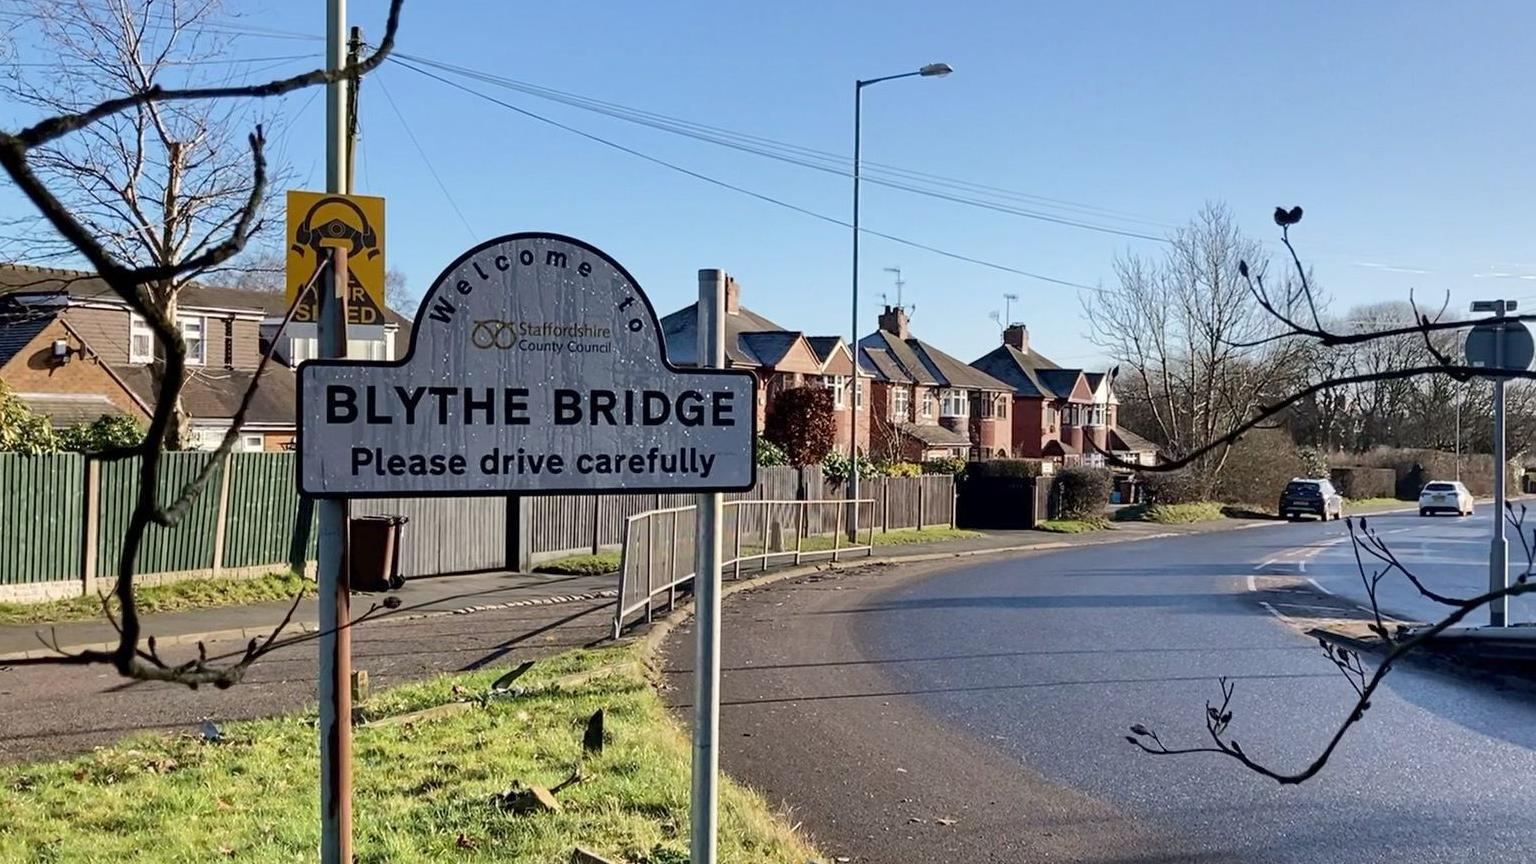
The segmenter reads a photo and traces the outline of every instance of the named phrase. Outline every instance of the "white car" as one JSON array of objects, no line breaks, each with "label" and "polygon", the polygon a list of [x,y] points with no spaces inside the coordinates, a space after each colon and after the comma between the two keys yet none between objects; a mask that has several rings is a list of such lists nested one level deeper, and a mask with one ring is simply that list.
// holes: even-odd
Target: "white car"
[{"label": "white car", "polygon": [[1474,514],[1474,498],[1465,485],[1459,481],[1434,481],[1425,485],[1419,498],[1419,512],[1421,516],[1427,516],[1437,512],[1447,512],[1462,516],[1469,516]]}]

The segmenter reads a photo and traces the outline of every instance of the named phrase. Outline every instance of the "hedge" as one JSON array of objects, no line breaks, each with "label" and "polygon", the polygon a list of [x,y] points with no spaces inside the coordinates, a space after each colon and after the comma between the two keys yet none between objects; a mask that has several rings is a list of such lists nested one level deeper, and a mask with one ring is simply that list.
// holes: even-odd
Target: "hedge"
[{"label": "hedge", "polygon": [[1059,504],[1059,517],[1063,519],[1102,519],[1113,485],[1112,473],[1104,469],[1075,466],[1064,469],[1057,474],[1054,482]]}]

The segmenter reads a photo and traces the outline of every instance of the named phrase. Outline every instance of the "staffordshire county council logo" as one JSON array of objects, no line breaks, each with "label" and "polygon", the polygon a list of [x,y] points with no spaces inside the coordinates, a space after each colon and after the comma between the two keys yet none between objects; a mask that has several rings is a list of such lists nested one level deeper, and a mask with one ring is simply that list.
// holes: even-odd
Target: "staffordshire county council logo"
[{"label": "staffordshire county council logo", "polygon": [[471,342],[476,348],[509,350],[515,346],[518,340],[515,322],[488,319],[475,321],[471,334]]}]

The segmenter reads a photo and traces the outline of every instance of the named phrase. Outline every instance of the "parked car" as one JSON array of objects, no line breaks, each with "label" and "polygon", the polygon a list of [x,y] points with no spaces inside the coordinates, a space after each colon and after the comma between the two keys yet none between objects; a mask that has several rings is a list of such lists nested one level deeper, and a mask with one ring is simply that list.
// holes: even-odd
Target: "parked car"
[{"label": "parked car", "polygon": [[1302,515],[1314,515],[1323,520],[1342,518],[1343,498],[1328,479],[1296,478],[1289,482],[1280,497],[1278,508],[1280,516],[1294,520]]},{"label": "parked car", "polygon": [[1427,516],[1437,512],[1449,512],[1461,516],[1470,516],[1475,512],[1474,499],[1467,487],[1460,481],[1434,481],[1425,485],[1419,498],[1419,512],[1421,516]]}]

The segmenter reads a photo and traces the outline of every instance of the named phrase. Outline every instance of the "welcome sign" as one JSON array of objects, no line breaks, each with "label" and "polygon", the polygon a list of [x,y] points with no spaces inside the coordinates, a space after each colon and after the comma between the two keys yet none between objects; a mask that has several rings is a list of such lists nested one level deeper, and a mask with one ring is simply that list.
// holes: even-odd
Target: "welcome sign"
[{"label": "welcome sign", "polygon": [[600,250],[572,238],[546,233],[519,233],[482,243],[451,264],[426,293],[416,317],[410,353],[399,363],[313,359],[298,368],[299,489],[316,498],[602,491],[737,491],[754,486],[755,376],[745,371],[675,369],[664,361],[659,323],[648,298],[625,270]]}]

